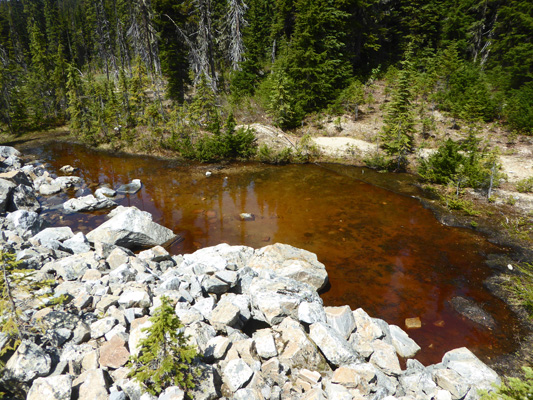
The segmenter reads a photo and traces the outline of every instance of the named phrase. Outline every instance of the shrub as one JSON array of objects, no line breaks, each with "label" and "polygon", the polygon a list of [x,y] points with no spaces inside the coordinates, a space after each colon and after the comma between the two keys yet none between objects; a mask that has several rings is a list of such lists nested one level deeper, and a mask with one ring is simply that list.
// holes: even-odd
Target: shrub
[{"label": "shrub", "polygon": [[505,379],[505,382],[500,385],[495,391],[490,393],[484,392],[482,395],[482,400],[511,400],[520,399],[527,400],[533,398],[533,369],[529,367],[522,367],[524,374],[523,379],[510,377]]},{"label": "shrub", "polygon": [[512,128],[529,135],[533,135],[533,82],[528,82],[518,89],[513,91],[508,101],[507,107],[504,110],[507,119]]},{"label": "shrub", "polygon": [[188,338],[182,331],[183,326],[176,314],[169,299],[163,295],[161,299],[161,304],[150,319],[153,325],[143,330],[149,333],[147,337],[141,340],[139,344],[140,348],[139,355],[131,357],[128,366],[132,369],[129,376],[132,377],[140,383],[144,390],[153,395],[159,395],[166,387],[177,386],[185,390],[195,387],[194,380],[198,373],[192,368],[191,363],[197,355],[196,348],[188,344]]},{"label": "shrub", "polygon": [[529,177],[521,180],[517,182],[516,187],[519,192],[524,193],[533,192],[533,177]]}]

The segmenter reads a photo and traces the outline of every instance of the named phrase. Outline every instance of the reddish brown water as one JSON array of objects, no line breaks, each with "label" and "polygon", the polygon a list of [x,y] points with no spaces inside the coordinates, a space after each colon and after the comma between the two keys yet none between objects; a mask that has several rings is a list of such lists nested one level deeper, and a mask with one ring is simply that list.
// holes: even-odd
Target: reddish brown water
[{"label": "reddish brown water", "polygon": [[[423,347],[417,358],[425,364],[439,362],[445,352],[456,347],[467,346],[485,360],[513,351],[521,332],[517,321],[504,303],[489,293],[483,286],[483,281],[492,273],[485,263],[486,254],[506,251],[493,245],[472,231],[444,226],[417,200],[364,182],[356,178],[371,175],[358,168],[337,166],[295,165],[280,167],[252,164],[236,165],[220,170],[213,169],[213,176],[205,178],[207,166],[191,167],[147,157],[118,156],[91,151],[77,145],[55,143],[23,150],[50,162],[55,170],[67,163],[81,169],[79,173],[91,187],[101,184],[108,184],[115,188],[136,178],[140,178],[144,185],[140,193],[119,199],[121,205],[132,205],[152,213],[156,221],[180,234],[185,240],[170,247],[173,253],[189,253],[199,248],[224,242],[259,247],[278,242],[286,243],[314,252],[327,268],[332,288],[321,296],[326,305],[350,305],[353,309],[361,307],[371,315],[405,328],[404,318],[421,317],[422,328],[407,331]],[[463,318],[450,307],[449,300],[458,294],[475,300],[494,316],[499,326],[491,331]],[[105,220],[105,213],[79,214],[58,217],[57,213],[48,212],[47,216],[53,223],[71,225],[74,229],[86,232]],[[379,179],[401,188],[401,175],[380,175]],[[255,221],[241,221],[238,217],[241,212],[254,213]],[[54,199],[48,199],[48,204],[66,200],[63,195]],[[404,191],[414,190],[404,185]]]}]

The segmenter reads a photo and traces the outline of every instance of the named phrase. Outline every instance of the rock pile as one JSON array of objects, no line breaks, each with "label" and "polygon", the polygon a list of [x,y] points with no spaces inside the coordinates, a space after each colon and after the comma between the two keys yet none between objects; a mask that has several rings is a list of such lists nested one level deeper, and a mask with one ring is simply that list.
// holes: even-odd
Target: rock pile
[{"label": "rock pile", "polygon": [[[130,355],[139,353],[139,343],[150,323],[149,319],[165,295],[173,301],[176,313],[185,326],[184,330],[202,357],[196,362],[201,374],[196,387],[189,395],[194,399],[427,399],[477,399],[479,389],[491,389],[491,384],[500,382],[497,374],[465,348],[448,351],[441,363],[426,367],[412,358],[420,348],[401,328],[371,317],[362,309],[352,310],[348,307],[324,307],[317,292],[327,284],[327,272],[314,254],[285,244],[276,244],[259,249],[224,244],[199,250],[192,254],[172,256],[160,244],[173,238],[173,233],[151,221],[151,216],[134,208],[117,207],[109,220],[86,236],[63,227],[42,229],[37,212],[18,209],[1,218],[3,226],[0,245],[13,249],[24,267],[37,269],[39,279],[53,278],[57,281],[50,298],[39,305],[18,300],[22,307],[25,303],[24,317],[40,328],[40,333],[26,338],[8,360],[0,381],[0,388],[23,387],[29,399],[115,399],[147,400],[157,398],[143,393],[138,383],[128,378],[127,361]],[[159,396],[159,400],[184,399],[184,392],[173,386]],[[33,189],[31,170],[11,161],[30,181],[28,187]],[[154,246],[135,255],[128,247]],[[61,296],[67,301],[53,306],[52,298]],[[399,357],[407,358],[406,368],[402,370]]]}]

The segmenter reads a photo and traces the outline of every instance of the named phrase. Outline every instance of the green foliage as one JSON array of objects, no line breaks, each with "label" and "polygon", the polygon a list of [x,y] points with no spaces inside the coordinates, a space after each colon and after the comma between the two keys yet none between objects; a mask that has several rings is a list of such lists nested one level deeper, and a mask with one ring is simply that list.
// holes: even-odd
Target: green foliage
[{"label": "green foliage", "polygon": [[163,296],[161,300],[161,305],[155,310],[154,314],[150,319],[152,325],[144,330],[148,335],[139,342],[139,355],[131,357],[128,366],[131,370],[129,376],[138,381],[145,391],[153,395],[159,395],[166,387],[175,386],[187,390],[195,387],[194,379],[198,375],[191,365],[197,354],[196,348],[188,344],[189,338],[183,334],[183,325],[178,318],[170,301],[167,297]]},{"label": "green foliage", "polygon": [[293,87],[290,83],[288,73],[281,67],[274,70],[274,71],[265,82],[263,89],[268,95],[267,110],[273,120],[275,125],[282,128],[292,128],[298,125],[302,115],[301,111],[298,107],[293,92]]},{"label": "green foliage", "polygon": [[523,378],[518,378],[508,377],[500,386],[496,387],[496,390],[491,392],[483,391],[481,398],[483,400],[528,400],[533,399],[533,369],[530,367],[522,367],[523,373]]},{"label": "green foliage", "polygon": [[509,287],[513,294],[519,301],[519,302],[526,310],[531,318],[533,318],[533,264],[526,263],[521,266],[516,266],[520,274],[514,276],[511,282]]},{"label": "green foliage", "polygon": [[4,347],[0,353],[1,356],[10,350],[14,350],[25,335],[32,331],[34,327],[24,317],[23,310],[17,299],[17,295],[24,294],[24,297],[39,298],[36,294],[38,290],[49,287],[52,283],[48,281],[36,281],[33,276],[34,271],[26,269],[19,269],[20,262],[16,260],[15,254],[3,251],[0,251],[0,315],[2,323],[0,327],[0,332],[7,335],[9,338],[8,346]]},{"label": "green foliage", "polygon": [[522,132],[528,135],[533,135],[533,81],[532,81],[525,84],[518,89],[512,91],[507,105],[504,110],[504,112],[508,120],[510,126],[520,132]]},{"label": "green foliage", "polygon": [[461,187],[486,188],[498,186],[500,180],[503,176],[498,172],[501,168],[497,158],[497,154],[493,152],[489,152],[484,148],[479,148],[479,141],[476,137],[474,132],[472,131],[467,139],[464,143],[460,144],[449,139],[438,148],[437,152],[431,155],[427,160],[421,159],[419,164],[418,173],[424,180],[435,183],[444,184],[450,184],[455,186],[457,196]]},{"label": "green foliage", "polygon": [[521,180],[517,182],[516,187],[518,192],[525,193],[533,192],[533,177],[529,177]]},{"label": "green foliage", "polygon": [[471,216],[475,216],[481,213],[475,209],[473,203],[467,200],[461,198],[457,195],[445,194],[441,196],[441,201],[445,204],[447,208],[451,210],[464,211],[467,215]]},{"label": "green foliage", "polygon": [[290,147],[286,147],[279,151],[274,150],[265,144],[264,144],[259,147],[258,151],[257,158],[260,162],[272,164],[276,164],[280,165],[290,163],[293,156],[293,152]]}]

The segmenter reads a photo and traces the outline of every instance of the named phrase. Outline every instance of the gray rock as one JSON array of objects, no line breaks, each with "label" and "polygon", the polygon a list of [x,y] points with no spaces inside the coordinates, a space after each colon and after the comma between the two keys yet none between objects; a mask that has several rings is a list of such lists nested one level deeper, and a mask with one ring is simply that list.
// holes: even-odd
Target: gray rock
[{"label": "gray rock", "polygon": [[96,241],[123,246],[127,248],[149,247],[150,246],[161,245],[178,237],[171,230],[153,222],[151,214],[141,211],[134,207],[118,207],[108,215],[112,218],[87,234],[87,238],[91,241]]},{"label": "gray rock", "polygon": [[54,181],[55,184],[59,184],[62,190],[67,189],[73,187],[82,183],[82,179],[80,177],[70,176],[61,176],[57,178]]},{"label": "gray rock", "polygon": [[42,220],[36,212],[29,211],[23,210],[17,210],[7,215],[6,220],[9,228],[14,230],[20,233],[23,237],[27,238],[36,234],[40,229],[42,225]]},{"label": "gray rock", "polygon": [[66,165],[62,167],[61,166],[60,171],[68,175],[70,175],[77,171],[79,169],[70,165]]},{"label": "gray rock", "polygon": [[61,242],[72,238],[74,235],[70,227],[55,227],[51,228],[47,228],[43,230],[31,238],[31,240],[37,241],[41,243],[45,243],[52,240],[60,241]]},{"label": "gray rock", "polygon": [[9,146],[0,146],[0,157],[6,158],[14,156],[16,157],[20,157],[21,155],[21,153],[13,147]]},{"label": "gray rock", "polygon": [[17,185],[14,183],[8,180],[4,179],[0,179],[0,213],[4,213],[7,209],[12,197],[12,193],[15,188]]},{"label": "gray rock", "polygon": [[51,370],[51,357],[43,351],[40,347],[28,341],[23,341],[5,365],[4,380],[15,380],[21,382],[29,382],[38,377],[47,376]]},{"label": "gray rock", "polygon": [[97,198],[92,195],[88,195],[82,197],[70,199],[63,204],[64,209],[68,212],[75,212],[92,211],[106,208],[110,208],[115,206],[118,204],[106,197]]},{"label": "gray rock", "polygon": [[223,370],[222,377],[223,381],[233,393],[245,385],[251,378],[253,374],[253,370],[241,359],[236,359],[229,361]]},{"label": "gray rock", "polygon": [[73,238],[68,239],[63,242],[63,246],[71,250],[75,254],[79,254],[89,252],[91,249],[89,242],[86,237],[82,232],[79,232],[72,237]]},{"label": "gray rock", "polygon": [[149,308],[152,302],[150,294],[145,290],[137,288],[133,288],[125,291],[119,298],[118,303],[124,308],[138,307],[143,308]]},{"label": "gray rock", "polygon": [[225,355],[227,351],[231,344],[230,340],[226,337],[220,336],[216,336],[208,341],[204,355],[206,361],[211,362],[222,359]]},{"label": "gray rock", "polygon": [[355,352],[348,343],[336,330],[321,322],[318,322],[311,325],[309,336],[320,349],[329,362],[337,366],[353,363],[360,361]]},{"label": "gray rock", "polygon": [[221,398],[221,397],[217,390],[216,382],[216,378],[218,377],[216,369],[206,364],[200,363],[197,365],[199,372],[200,370],[200,375],[197,380],[197,384],[194,389],[190,390],[190,397],[195,400],[212,400]]},{"label": "gray rock", "polygon": [[306,302],[304,301],[299,305],[298,312],[298,319],[302,322],[309,324],[312,324],[316,322],[322,322],[326,323],[327,319],[326,314],[324,308],[322,305],[323,304]]},{"label": "gray rock", "polygon": [[341,307],[325,307],[324,310],[326,314],[327,323],[339,333],[346,339],[348,339],[354,330],[356,326],[355,320],[352,312],[349,306],[343,306]]},{"label": "gray rock", "polygon": [[395,348],[391,345],[381,340],[375,340],[371,344],[374,350],[369,361],[383,371],[386,374],[392,376],[398,376],[402,372],[396,352]]},{"label": "gray rock", "polygon": [[31,187],[27,185],[20,184],[12,191],[12,205],[14,210],[24,210],[38,212],[41,210],[41,206],[36,196],[34,191]]},{"label": "gray rock", "polygon": [[56,182],[51,182],[53,183],[44,183],[39,186],[39,193],[46,196],[58,193],[61,191],[61,187],[60,183]]},{"label": "gray rock", "polygon": [[225,293],[230,289],[230,285],[214,276],[206,278],[202,282],[202,287],[206,293],[211,293],[219,295]]},{"label": "gray rock", "polygon": [[138,179],[133,179],[130,183],[121,185],[117,190],[118,193],[129,194],[134,194],[138,192],[142,187],[142,182]]},{"label": "gray rock", "polygon": [[120,266],[129,262],[130,257],[134,255],[133,253],[126,249],[115,247],[109,254],[106,258],[106,261],[112,270]]},{"label": "gray rock", "polygon": [[112,317],[108,317],[101,319],[94,322],[90,325],[91,333],[91,337],[94,339],[100,338],[110,331],[118,322],[116,318]]},{"label": "gray rock", "polygon": [[453,308],[459,313],[468,319],[485,327],[491,329],[495,329],[496,325],[494,318],[490,314],[484,310],[477,304],[473,301],[469,299],[462,297],[458,296],[451,299],[450,302]]},{"label": "gray rock", "polygon": [[492,389],[493,384],[497,385],[501,383],[501,381],[496,372],[482,362],[469,350],[463,347],[447,352],[443,357],[442,364],[449,369],[455,371],[467,384],[474,385],[478,388],[483,389]]},{"label": "gray rock", "polygon": [[47,263],[42,267],[42,271],[50,273],[54,272],[66,280],[75,280],[83,276],[88,269],[98,269],[99,265],[99,261],[95,259],[96,254],[92,252],[77,254],[58,260]]},{"label": "gray rock", "polygon": [[0,179],[4,179],[10,181],[16,185],[22,185],[30,187],[30,190],[33,186],[32,181],[29,179],[27,174],[21,170],[13,170],[8,172],[0,173]]},{"label": "gray rock", "polygon": [[215,300],[211,297],[206,297],[208,298],[203,298],[197,301],[195,305],[192,308],[197,310],[203,315],[205,319],[209,320],[211,316],[211,314],[215,306]]},{"label": "gray rock", "polygon": [[410,338],[405,331],[404,331],[399,327],[395,325],[390,325],[389,327],[391,335],[392,344],[396,350],[397,354],[401,357],[406,358],[412,358],[421,348],[417,345],[415,341]]},{"label": "gray rock", "polygon": [[152,248],[141,252],[137,255],[139,259],[147,261],[159,262],[167,260],[171,260],[170,253],[161,246],[156,246]]},{"label": "gray rock", "polygon": [[97,189],[94,194],[96,198],[101,199],[106,198],[115,197],[117,192],[114,190],[110,188],[106,187],[101,187]]},{"label": "gray rock", "polygon": [[266,359],[277,357],[278,353],[272,332],[272,330],[268,329],[262,329],[257,331],[253,335],[253,339],[257,353],[261,358]]},{"label": "gray rock", "polygon": [[352,400],[353,398],[348,389],[345,387],[339,384],[330,383],[328,382],[325,386],[325,390],[328,397],[328,399],[345,400]]},{"label": "gray rock", "polygon": [[60,375],[44,378],[39,378],[34,381],[32,386],[27,395],[27,400],[70,400],[72,391],[72,376],[68,375]]},{"label": "gray rock", "polygon": [[271,270],[282,276],[294,279],[300,282],[308,284],[317,290],[321,290],[328,283],[327,273],[324,265],[318,261],[316,255],[308,251],[284,244],[276,244],[264,247],[255,251],[254,255],[250,260],[248,266],[257,271],[264,269]]}]

